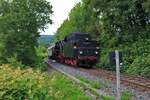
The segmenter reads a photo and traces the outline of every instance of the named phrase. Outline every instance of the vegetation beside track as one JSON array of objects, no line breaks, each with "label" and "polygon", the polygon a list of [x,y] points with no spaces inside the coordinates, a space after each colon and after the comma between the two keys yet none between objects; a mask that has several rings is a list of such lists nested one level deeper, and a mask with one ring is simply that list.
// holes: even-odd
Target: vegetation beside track
[{"label": "vegetation beside track", "polygon": [[[76,76],[77,78],[83,82],[90,84],[92,87],[96,89],[106,88],[109,86],[107,84],[101,83],[97,81],[92,81],[87,79],[80,76]],[[123,91],[121,95],[121,100],[132,100],[132,94],[128,91]],[[115,98],[110,96],[102,96],[101,94],[101,98],[104,100],[115,100]]]},{"label": "vegetation beside track", "polygon": [[[20,67],[15,67],[15,68],[9,65],[4,65],[0,66],[0,99],[5,100],[3,99],[20,100],[27,99],[31,100],[35,99],[42,100],[51,100],[49,99],[58,100],[91,100],[91,98],[87,96],[86,95],[83,90],[82,85],[78,85],[72,81],[71,81],[66,77],[56,72],[53,72],[50,76],[46,73],[39,70],[35,70],[30,68],[24,69],[21,70]],[[100,95],[103,100],[114,100],[114,97],[109,97]],[[124,100],[129,100],[127,99],[121,99]],[[129,98],[127,97],[125,96],[125,98]]]},{"label": "vegetation beside track", "polygon": [[[37,56],[35,62],[34,61],[34,66],[31,68],[43,71],[47,71],[47,67],[44,61],[47,57],[47,50],[46,46],[42,45],[40,45],[40,46],[36,48],[36,52]],[[8,59],[8,63],[6,64],[9,64],[13,66],[15,68],[20,67],[22,69],[30,68],[30,67],[24,64],[20,61],[18,61],[16,57],[9,57],[11,58],[6,58]]]},{"label": "vegetation beside track", "polygon": [[87,79],[80,76],[76,76],[78,79],[84,82],[89,84],[94,88],[98,89],[103,88],[107,88],[107,84],[101,83],[97,81],[91,81]]},{"label": "vegetation beside track", "polygon": [[90,100],[90,98],[86,96],[80,88],[76,87],[76,86],[73,82],[69,80],[65,77],[56,72],[54,73],[50,76],[49,77],[47,73],[44,73],[38,70],[34,70],[30,68],[31,69],[22,70],[18,67],[19,68],[14,68],[9,65],[4,65],[0,66],[0,99],[5,100],[7,99],[12,100],[25,100],[23,99],[33,100],[37,99],[38,100],[77,100]]}]

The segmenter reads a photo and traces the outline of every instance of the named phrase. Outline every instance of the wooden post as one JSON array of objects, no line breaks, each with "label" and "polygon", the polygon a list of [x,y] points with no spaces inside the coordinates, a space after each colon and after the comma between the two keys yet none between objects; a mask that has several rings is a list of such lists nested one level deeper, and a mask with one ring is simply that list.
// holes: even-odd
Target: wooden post
[{"label": "wooden post", "polygon": [[119,54],[118,50],[115,50],[115,54],[116,64],[116,73],[117,87],[117,95],[116,100],[121,100],[120,89],[120,65],[119,58]]}]

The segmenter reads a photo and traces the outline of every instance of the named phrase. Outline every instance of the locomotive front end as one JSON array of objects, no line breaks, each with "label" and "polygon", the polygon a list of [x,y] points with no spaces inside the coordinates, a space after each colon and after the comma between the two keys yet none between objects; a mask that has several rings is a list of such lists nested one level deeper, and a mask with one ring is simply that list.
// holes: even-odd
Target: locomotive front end
[{"label": "locomotive front end", "polygon": [[91,66],[95,64],[98,60],[100,55],[99,52],[100,52],[100,48],[96,41],[87,41],[83,42],[78,42],[80,43],[76,46],[75,50],[76,48],[75,52],[76,50],[76,54],[78,61],[79,65],[82,66]]}]

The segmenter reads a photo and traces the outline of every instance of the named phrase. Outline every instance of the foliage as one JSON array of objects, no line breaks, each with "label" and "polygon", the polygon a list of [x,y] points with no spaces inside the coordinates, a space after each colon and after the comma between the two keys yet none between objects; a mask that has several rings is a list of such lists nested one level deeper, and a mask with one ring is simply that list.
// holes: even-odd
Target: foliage
[{"label": "foliage", "polygon": [[37,40],[39,36],[39,30],[43,30],[45,29],[47,24],[52,22],[50,18],[50,16],[52,12],[52,7],[49,2],[48,2],[45,0],[22,0],[24,1],[16,0],[1,0],[0,3],[0,38],[1,36],[0,43],[0,61],[3,63],[7,63],[8,58],[10,58],[16,56],[17,60],[17,61],[21,62],[20,61],[24,64],[32,66],[34,66],[36,57],[35,47],[37,44]]},{"label": "foliage", "polygon": [[17,61],[16,58],[17,57],[10,57],[12,58],[7,58],[9,64],[15,68],[20,67],[22,69],[27,68],[27,66],[23,65],[22,62]]},{"label": "foliage", "polygon": [[24,70],[16,69],[12,69],[10,66],[6,65],[2,65],[4,66],[0,66],[0,81],[1,79],[0,85],[0,99],[19,100],[27,99],[31,100],[36,99],[42,99],[47,100],[47,99],[52,97],[53,99],[53,96],[49,94],[52,90],[50,87],[51,86],[47,83],[50,83],[50,79],[48,79],[47,75],[37,71],[38,72],[33,72],[33,70],[31,69]]},{"label": "foliage", "polygon": [[[126,72],[129,74],[134,74],[143,76],[150,77],[149,73],[148,72],[150,68],[150,64],[146,62],[150,62],[148,54],[150,50],[150,17],[150,10],[149,8],[150,0],[82,0],[80,4],[79,2],[71,11],[68,19],[64,21],[64,22],[57,31],[56,37],[56,41],[64,39],[64,37],[68,35],[72,32],[86,32],[90,34],[96,40],[100,42],[101,48],[100,60],[97,64],[97,67],[111,70],[115,70],[115,68],[109,64],[109,53],[110,51],[114,51],[116,49],[123,51],[124,59],[124,68],[122,68],[122,72]],[[144,56],[148,58],[143,60]]]},{"label": "foliage", "polygon": [[145,77],[149,77],[150,75],[150,67],[149,69],[150,63],[150,55],[149,55],[145,57],[136,57],[132,64],[131,63],[131,67],[128,68],[126,72],[129,73],[131,73],[133,75],[139,75]]},{"label": "foliage", "polygon": [[[132,100],[132,94],[131,93],[127,91],[123,91],[121,94],[121,100]],[[115,97],[103,96],[102,95],[102,99],[105,100],[115,100]]]},{"label": "foliage", "polygon": [[133,96],[132,93],[131,93],[128,91],[123,91],[121,98],[121,100],[132,100]]},{"label": "foliage", "polygon": [[105,85],[104,83],[100,83],[99,81],[93,81],[92,79],[92,81],[80,76],[76,76],[78,79],[85,83],[87,83],[91,85],[91,87],[98,89],[103,88],[109,87],[108,86],[105,82]]},{"label": "foliage", "polygon": [[12,68],[8,65],[3,65],[1,66],[0,67],[0,91],[0,99],[5,100],[27,100],[25,99],[32,100],[82,100],[89,100],[89,97],[85,96],[82,91],[73,84],[73,83],[63,76],[57,73],[53,73],[50,77],[45,73],[41,73],[40,71],[33,71],[32,69],[20,70],[19,66],[16,70]]},{"label": "foliage", "polygon": [[[91,8],[88,7],[88,4],[86,4],[78,3],[71,11],[69,15],[69,18],[65,20],[63,24],[62,24],[60,28],[59,27],[56,33],[56,41],[58,40],[62,40],[64,37],[68,35],[72,32],[86,32],[97,33],[97,31],[101,31],[98,28],[96,29],[93,28],[98,27],[97,21]],[[88,3],[89,0],[87,0]],[[96,37],[94,34],[93,35]]]},{"label": "foliage", "polygon": [[46,65],[44,60],[46,59],[47,55],[47,47],[46,49],[45,45],[40,45],[40,46],[36,48],[37,58],[36,57],[36,62],[34,68],[38,69],[42,71],[46,71],[47,69],[47,65]]}]

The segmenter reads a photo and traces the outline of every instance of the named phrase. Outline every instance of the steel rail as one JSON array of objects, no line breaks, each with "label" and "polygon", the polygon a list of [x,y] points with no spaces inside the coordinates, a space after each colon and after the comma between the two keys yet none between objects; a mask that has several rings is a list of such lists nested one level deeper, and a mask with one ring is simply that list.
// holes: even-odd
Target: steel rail
[{"label": "steel rail", "polygon": [[[121,75],[121,79],[120,79],[122,84],[126,85],[132,88],[133,87],[142,91],[149,92],[150,92],[150,80],[144,79],[144,77],[141,81],[140,79],[140,76],[139,78],[135,77],[136,78],[132,77],[126,76]],[[97,69],[83,69],[83,68],[80,70],[85,71],[91,74],[92,75],[94,75],[98,77],[104,78],[104,79],[116,81],[116,74],[113,73],[109,71]],[[140,81],[138,81],[139,79]],[[101,71],[103,72],[100,72]],[[102,76],[104,77],[101,77]]]},{"label": "steel rail", "polygon": [[[93,91],[94,93],[98,94],[98,96],[96,100],[99,100],[99,97],[104,96],[109,96],[109,97],[111,96],[106,93],[100,90],[96,89],[90,86],[92,85],[89,84],[84,82],[69,74],[60,69],[55,66],[55,67],[47,61],[46,62],[48,65],[49,66],[53,68],[55,70],[66,76],[70,79],[74,81],[78,84],[82,84],[85,88],[85,89],[90,91],[92,95]],[[94,95],[94,94],[93,93],[93,95]]]}]

